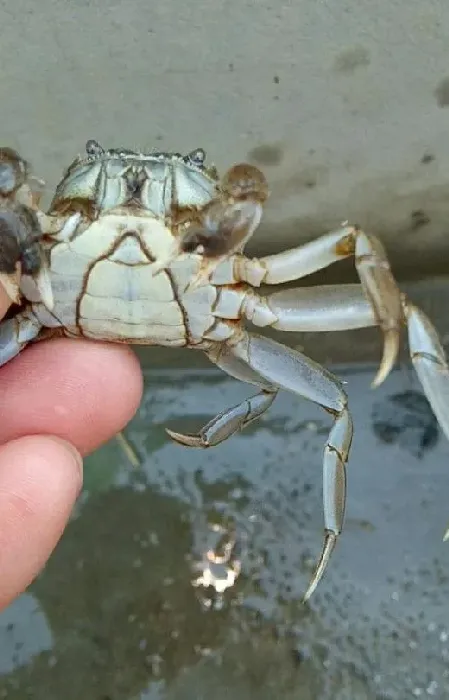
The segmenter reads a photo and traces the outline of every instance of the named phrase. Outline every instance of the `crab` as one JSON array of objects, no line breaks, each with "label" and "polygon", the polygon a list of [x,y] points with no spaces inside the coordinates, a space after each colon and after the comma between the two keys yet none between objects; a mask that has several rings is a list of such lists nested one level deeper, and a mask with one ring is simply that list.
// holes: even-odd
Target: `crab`
[{"label": "crab", "polygon": [[[40,207],[44,183],[33,174],[30,164],[11,148],[0,148],[0,281],[13,302],[14,313],[0,324],[0,367],[17,355],[30,343],[57,335],[111,342],[197,349],[231,376],[258,388],[257,394],[218,414],[194,436],[168,430],[170,437],[182,445],[203,448],[215,446],[255,421],[269,408],[281,389],[319,404],[333,419],[323,456],[324,545],[303,600],[310,599],[324,573],[343,527],[346,498],[346,468],[354,429],[346,393],[339,379],[307,356],[262,334],[247,331],[246,321],[257,327],[285,331],[334,331],[379,326],[384,336],[383,354],[373,386],[380,386],[396,363],[402,327],[407,329],[410,355],[426,395],[445,434],[449,439],[449,369],[442,346],[431,320],[398,289],[381,241],[349,223],[308,243],[280,253],[259,258],[245,257],[244,248],[258,227],[269,193],[267,181],[260,169],[245,163],[233,165],[221,179],[215,167],[207,165],[203,148],[184,154],[164,152],[141,153],[122,148],[105,149],[90,139],[85,154],[76,158],[63,174],[47,211]],[[353,258],[360,284],[276,289],[266,296],[260,288],[294,281],[348,257]]]}]

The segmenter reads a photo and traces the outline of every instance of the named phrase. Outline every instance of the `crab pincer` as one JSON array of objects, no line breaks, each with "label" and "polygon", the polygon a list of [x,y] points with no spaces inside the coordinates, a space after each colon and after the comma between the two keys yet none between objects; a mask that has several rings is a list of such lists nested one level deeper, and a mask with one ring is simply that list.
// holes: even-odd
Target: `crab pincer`
[{"label": "crab pincer", "polygon": [[22,297],[21,287],[25,284],[29,288],[34,286],[40,299],[51,309],[53,301],[47,259],[41,244],[42,232],[36,211],[41,193],[42,182],[30,174],[28,165],[13,148],[0,148],[0,281],[12,303],[20,305]]}]

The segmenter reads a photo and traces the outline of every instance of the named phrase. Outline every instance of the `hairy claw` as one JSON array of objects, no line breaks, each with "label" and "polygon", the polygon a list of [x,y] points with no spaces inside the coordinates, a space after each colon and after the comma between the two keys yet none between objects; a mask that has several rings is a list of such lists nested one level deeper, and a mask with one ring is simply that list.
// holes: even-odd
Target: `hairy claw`
[{"label": "hairy claw", "polygon": [[20,288],[20,278],[22,270],[21,258],[22,256],[22,241],[23,225],[19,216],[15,213],[11,211],[5,211],[0,213],[0,281],[12,303],[19,304],[21,299]]},{"label": "hairy claw", "polygon": [[23,290],[32,286],[36,291],[39,299],[50,309],[54,305],[47,262],[41,245],[42,231],[39,221],[38,203],[43,189],[43,181],[31,175],[28,163],[13,149],[2,147],[0,151],[0,281],[11,301],[16,304],[21,303]]},{"label": "hairy claw", "polygon": [[50,310],[53,305],[53,298],[48,267],[40,242],[41,231],[37,217],[34,211],[20,204],[12,204],[10,208],[0,212],[0,281],[12,302],[20,304],[22,284],[27,285],[26,278],[30,278],[35,286],[40,298]]}]

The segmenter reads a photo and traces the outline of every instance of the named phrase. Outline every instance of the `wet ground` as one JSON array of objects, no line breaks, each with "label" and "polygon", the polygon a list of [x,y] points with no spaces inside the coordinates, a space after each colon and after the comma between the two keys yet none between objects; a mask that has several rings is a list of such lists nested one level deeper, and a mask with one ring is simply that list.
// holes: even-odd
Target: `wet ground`
[{"label": "wet ground", "polygon": [[193,430],[218,410],[249,395],[246,387],[216,371],[190,370],[146,372],[147,391],[141,410],[125,433],[144,464],[140,470],[131,465],[115,441],[87,460],[84,493],[62,540],[44,572],[25,595],[0,616],[0,698],[44,700],[223,700],[230,691],[236,700],[322,700],[403,700],[418,697],[449,697],[449,545],[441,541],[448,522],[449,446],[436,426],[410,370],[397,370],[385,387],[373,393],[369,388],[372,372],[339,372],[347,382],[356,429],[349,469],[349,497],[346,526],[328,574],[307,607],[300,604],[322,538],[321,457],[330,421],[317,407],[285,394],[278,398],[265,419],[217,448],[202,453],[169,443],[163,427]]}]

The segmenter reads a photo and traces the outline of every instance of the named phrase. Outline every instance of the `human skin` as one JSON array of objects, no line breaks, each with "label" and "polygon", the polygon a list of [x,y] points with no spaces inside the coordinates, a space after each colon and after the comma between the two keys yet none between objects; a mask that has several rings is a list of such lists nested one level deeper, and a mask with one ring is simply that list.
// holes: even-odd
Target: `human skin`
[{"label": "human skin", "polygon": [[[92,452],[122,429],[133,416],[140,403],[142,394],[142,376],[138,360],[128,347],[80,340],[55,339],[40,342],[25,349],[21,355],[0,368],[0,611],[24,591],[44,566],[62,534],[82,485],[82,458]],[[4,316],[11,302],[0,287],[0,319]]]}]

